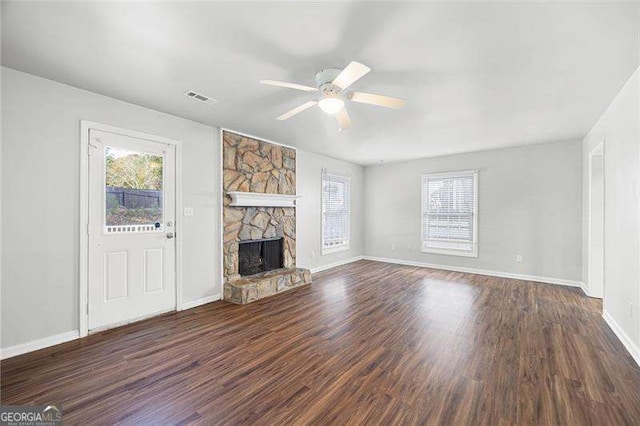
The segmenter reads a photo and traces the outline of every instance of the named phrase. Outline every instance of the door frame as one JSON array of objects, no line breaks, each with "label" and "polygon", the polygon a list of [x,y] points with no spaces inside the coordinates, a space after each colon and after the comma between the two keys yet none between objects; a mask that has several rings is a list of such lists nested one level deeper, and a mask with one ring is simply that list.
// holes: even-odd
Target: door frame
[{"label": "door frame", "polygon": [[[591,291],[591,276],[592,244],[592,238],[591,238],[593,226],[592,213],[592,186],[593,164],[593,158],[596,156],[604,156],[605,144],[606,140],[604,139],[588,152],[587,177],[587,240],[586,277],[586,287],[588,296],[593,297]],[[604,265],[604,252],[606,248],[603,241],[603,257],[602,261]],[[603,293],[602,297],[604,300],[604,288],[605,284],[603,279]],[[603,213],[603,229],[604,227],[604,211]],[[603,180],[605,179],[604,170],[603,168]]]},{"label": "door frame", "polygon": [[171,145],[175,147],[175,221],[176,225],[175,252],[175,277],[174,284],[176,299],[175,311],[182,310],[182,294],[183,290],[182,275],[182,179],[182,145],[180,141],[170,139],[137,131],[117,127],[85,120],[80,120],[80,172],[79,251],[79,327],[80,337],[85,337],[89,334],[88,325],[88,296],[89,270],[88,265],[89,255],[89,150],[90,130],[98,130],[130,137],[138,138]]}]

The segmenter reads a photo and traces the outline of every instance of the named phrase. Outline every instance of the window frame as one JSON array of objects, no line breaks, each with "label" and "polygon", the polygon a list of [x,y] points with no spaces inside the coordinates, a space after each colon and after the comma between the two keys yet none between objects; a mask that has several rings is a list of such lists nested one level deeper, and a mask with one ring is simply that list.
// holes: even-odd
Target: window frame
[{"label": "window frame", "polygon": [[[320,203],[320,210],[321,218],[320,222],[321,244],[321,255],[326,255],[350,250],[351,232],[351,178],[350,174],[346,174],[331,172],[323,169],[321,174]],[[347,184],[347,189],[346,189],[348,198],[347,211],[347,218],[346,241],[339,245],[329,247],[325,247],[325,237],[324,233],[325,225],[325,217],[323,207],[325,203],[324,198],[324,185],[327,176],[333,176],[345,180]]]},{"label": "window frame", "polygon": [[[420,225],[421,229],[420,236],[420,248],[422,253],[425,253],[478,258],[478,214],[479,207],[478,190],[478,170],[461,170],[459,171],[432,173],[425,173],[421,175],[421,183],[420,187],[421,193],[420,197],[421,203],[421,208]],[[468,250],[449,248],[425,248],[425,241],[429,241],[424,239],[425,209],[424,195],[425,191],[424,187],[426,178],[454,178],[473,175],[474,185],[473,233],[472,250]]]}]

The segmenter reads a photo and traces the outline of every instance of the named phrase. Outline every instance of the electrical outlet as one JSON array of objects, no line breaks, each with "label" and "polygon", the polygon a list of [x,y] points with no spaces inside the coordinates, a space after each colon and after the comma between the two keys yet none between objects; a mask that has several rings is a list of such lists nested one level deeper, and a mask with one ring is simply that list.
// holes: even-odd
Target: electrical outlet
[{"label": "electrical outlet", "polygon": [[630,317],[633,318],[633,303],[630,303]]},{"label": "electrical outlet", "polygon": [[391,250],[394,251],[396,250],[396,245],[394,244],[391,245]]},{"label": "electrical outlet", "polygon": [[311,257],[312,259],[315,258],[316,254],[315,251],[312,250],[311,253]]},{"label": "electrical outlet", "polygon": [[184,207],[184,216],[193,216],[194,214],[194,208],[192,207]]},{"label": "electrical outlet", "polygon": [[522,255],[518,255],[520,254],[516,255],[516,261],[517,263],[521,263],[523,262],[523,258]]}]

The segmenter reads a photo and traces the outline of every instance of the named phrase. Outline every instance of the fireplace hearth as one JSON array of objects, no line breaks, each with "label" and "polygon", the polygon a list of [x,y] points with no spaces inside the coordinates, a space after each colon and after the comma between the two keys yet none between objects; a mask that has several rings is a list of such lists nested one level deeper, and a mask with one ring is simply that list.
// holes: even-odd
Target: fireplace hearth
[{"label": "fireplace hearth", "polygon": [[268,239],[254,240],[240,242],[239,247],[239,274],[244,277],[253,275],[271,270],[283,268],[283,238],[272,238]]}]

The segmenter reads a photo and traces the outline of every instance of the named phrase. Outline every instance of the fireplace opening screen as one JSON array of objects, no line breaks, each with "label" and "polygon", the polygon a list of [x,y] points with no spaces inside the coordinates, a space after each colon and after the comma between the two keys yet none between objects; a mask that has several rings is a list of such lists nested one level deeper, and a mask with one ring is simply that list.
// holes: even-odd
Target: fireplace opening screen
[{"label": "fireplace opening screen", "polygon": [[248,276],[276,269],[283,268],[283,238],[268,239],[240,242],[239,247],[239,274],[242,276]]}]

